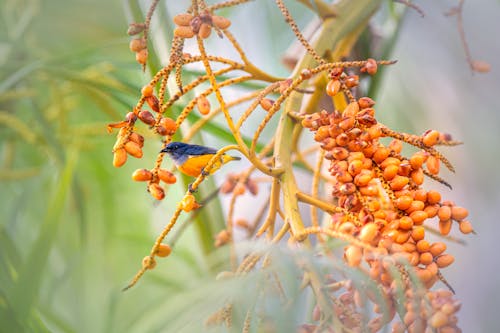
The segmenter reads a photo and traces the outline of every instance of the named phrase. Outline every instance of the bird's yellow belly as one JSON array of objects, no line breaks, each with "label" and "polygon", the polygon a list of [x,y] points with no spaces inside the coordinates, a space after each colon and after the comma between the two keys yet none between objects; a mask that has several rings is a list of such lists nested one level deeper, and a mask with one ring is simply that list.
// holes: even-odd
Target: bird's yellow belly
[{"label": "bird's yellow belly", "polygon": [[[180,171],[187,175],[195,177],[199,176],[203,168],[207,165],[210,160],[214,155],[201,155],[199,156],[195,156],[191,157],[183,164],[177,167]],[[210,170],[210,174],[211,174],[220,168],[222,164],[220,160],[217,160],[213,165]],[[227,156],[223,156],[223,158],[225,157]]]}]

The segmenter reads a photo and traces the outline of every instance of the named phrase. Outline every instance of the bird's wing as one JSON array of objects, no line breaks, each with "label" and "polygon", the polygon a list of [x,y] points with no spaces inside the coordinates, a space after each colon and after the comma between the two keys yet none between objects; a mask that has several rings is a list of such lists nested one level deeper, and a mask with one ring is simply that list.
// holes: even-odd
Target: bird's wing
[{"label": "bird's wing", "polygon": [[217,152],[217,150],[213,148],[197,145],[191,145],[183,152],[187,155],[193,155],[191,156],[197,155],[216,154]]}]

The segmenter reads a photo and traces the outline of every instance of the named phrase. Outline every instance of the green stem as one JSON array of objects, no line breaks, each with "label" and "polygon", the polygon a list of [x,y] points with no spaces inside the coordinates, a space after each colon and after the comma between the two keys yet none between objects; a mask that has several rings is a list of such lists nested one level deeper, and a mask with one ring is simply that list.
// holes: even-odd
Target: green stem
[{"label": "green stem", "polygon": [[[297,111],[301,109],[303,95],[294,91],[288,99],[281,115],[276,133],[276,142],[275,146],[276,156],[276,167],[285,169],[280,178],[284,199],[284,206],[285,214],[289,221],[293,235],[303,235],[304,224],[300,215],[297,196],[298,190],[294,174],[293,172],[291,139],[295,122],[287,113]],[[314,49],[322,56],[328,49],[334,49],[336,45],[351,34],[359,30],[360,25],[367,24],[369,17],[371,17],[381,3],[381,0],[366,0],[354,1],[344,0],[337,5],[338,11],[335,19],[329,19],[324,21],[321,33],[315,42]],[[311,55],[307,54],[298,62],[291,77],[296,77],[304,69],[312,67],[314,60]],[[299,238],[304,241],[305,237]]]}]

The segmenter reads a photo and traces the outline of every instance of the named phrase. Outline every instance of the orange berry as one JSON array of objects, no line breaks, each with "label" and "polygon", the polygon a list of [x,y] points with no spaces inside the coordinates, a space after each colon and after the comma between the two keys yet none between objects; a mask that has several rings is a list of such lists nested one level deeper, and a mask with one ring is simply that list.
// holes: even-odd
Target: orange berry
[{"label": "orange berry", "polygon": [[410,232],[408,231],[399,231],[396,236],[395,242],[399,244],[403,244],[408,241],[408,240],[410,236]]},{"label": "orange berry", "polygon": [[347,149],[340,147],[335,147],[331,152],[334,158],[338,160],[343,160],[347,158],[349,153]]},{"label": "orange berry", "polygon": [[451,229],[452,223],[452,221],[450,220],[445,220],[447,221],[440,220],[439,223],[439,229],[441,234],[444,235],[448,235]]},{"label": "orange berry", "polygon": [[148,181],[152,179],[153,175],[148,169],[136,169],[132,175],[132,179],[135,181]]},{"label": "orange berry", "polygon": [[338,125],[342,130],[346,131],[352,129],[355,123],[355,118],[353,117],[345,117]]},{"label": "orange berry", "polygon": [[472,68],[475,72],[482,73],[486,73],[490,72],[491,68],[491,66],[488,62],[480,60],[473,60],[471,63]]},{"label": "orange berry", "polygon": [[358,188],[358,189],[362,195],[369,196],[374,196],[378,195],[379,191],[377,186],[369,185],[367,186],[363,186]]},{"label": "orange berry", "polygon": [[176,15],[173,18],[173,20],[176,25],[183,26],[189,26],[193,18],[193,15],[187,13],[184,13]]},{"label": "orange berry", "polygon": [[426,160],[427,158],[425,152],[420,151],[413,154],[409,161],[413,169],[416,170],[420,168]]},{"label": "orange berry", "polygon": [[359,237],[361,241],[369,243],[373,241],[377,235],[379,230],[378,226],[374,223],[368,223],[362,227]]},{"label": "orange berry", "polygon": [[403,189],[408,183],[409,182],[409,178],[407,177],[397,175],[390,183],[390,185],[391,189],[396,191],[399,190]]},{"label": "orange berry", "polygon": [[420,201],[415,199],[411,204],[409,208],[406,210],[408,214],[409,214],[415,211],[419,211],[423,210],[425,206],[424,202]]},{"label": "orange berry", "polygon": [[136,53],[136,60],[139,64],[144,65],[147,63],[148,56],[148,52],[146,48],[145,48],[137,52]]},{"label": "orange berry", "polygon": [[274,103],[275,102],[271,99],[267,98],[263,98],[260,102],[260,106],[266,111],[269,111],[272,107]]},{"label": "orange berry", "polygon": [[329,137],[329,127],[327,126],[322,126],[320,127],[319,127],[315,134],[314,139],[315,141],[320,142]]},{"label": "orange berry", "polygon": [[440,134],[438,131],[434,130],[430,130],[425,133],[422,139],[422,143],[426,146],[429,147],[433,146],[438,142],[440,135]]},{"label": "orange berry", "polygon": [[370,171],[366,173],[363,172],[354,177],[354,181],[355,185],[360,186],[366,186],[373,178],[373,177]]},{"label": "orange berry", "polygon": [[451,217],[451,208],[448,206],[441,206],[438,211],[438,218],[442,221],[446,221],[450,219]]},{"label": "orange berry", "polygon": [[366,63],[360,70],[361,72],[365,72],[370,75],[372,75],[376,74],[378,66],[376,61],[374,59],[370,58],[368,59],[367,59]]},{"label": "orange berry", "polygon": [[350,88],[356,87],[359,83],[359,76],[357,75],[350,75],[345,78],[344,82],[347,87]]},{"label": "orange berry", "polygon": [[148,125],[152,125],[155,123],[155,119],[151,112],[145,110],[138,112],[138,118],[146,124]]},{"label": "orange berry", "polygon": [[408,230],[412,229],[412,228],[414,224],[413,220],[410,217],[406,216],[402,216],[399,221],[399,227],[404,230]]},{"label": "orange berry", "polygon": [[433,262],[433,257],[431,253],[429,252],[424,252],[420,254],[419,259],[420,264],[424,265],[428,265]]},{"label": "orange berry", "polygon": [[420,211],[415,211],[410,214],[410,217],[416,225],[421,225],[428,217],[427,213],[424,211],[418,210]]},{"label": "orange berry", "polygon": [[154,258],[150,256],[147,256],[143,258],[142,263],[143,268],[148,269],[154,269],[156,265],[156,262]]},{"label": "orange berry", "polygon": [[159,101],[157,97],[153,95],[152,95],[145,97],[145,100],[150,107],[154,112],[160,112],[160,108]]},{"label": "orange berry", "polygon": [[135,132],[132,132],[129,137],[130,141],[132,141],[136,143],[142,148],[144,144],[144,137],[141,135]]},{"label": "orange berry", "polygon": [[236,196],[241,195],[243,195],[245,193],[246,189],[245,185],[243,183],[239,183],[239,181],[234,188],[233,192]]},{"label": "orange berry", "polygon": [[164,189],[158,184],[156,183],[151,183],[148,187],[148,189],[151,194],[156,200],[160,200],[164,199],[165,195]]},{"label": "orange berry", "polygon": [[357,115],[359,111],[359,104],[356,102],[350,102],[343,111],[342,114],[345,117],[353,117]]},{"label": "orange berry", "polygon": [[345,258],[349,266],[354,267],[356,267],[360,265],[362,258],[362,252],[361,248],[354,245],[351,245],[346,248],[345,253]]},{"label": "orange berry", "polygon": [[442,254],[447,248],[446,244],[442,242],[436,242],[431,245],[429,249],[430,253],[435,257],[436,257]]},{"label": "orange berry", "polygon": [[395,204],[397,208],[401,210],[405,210],[409,208],[410,207],[413,200],[410,196],[406,195],[404,195],[399,197],[395,200]]},{"label": "orange berry", "polygon": [[413,240],[417,242],[425,238],[425,230],[423,226],[416,226],[412,229],[411,234],[411,236]]},{"label": "orange berry", "polygon": [[147,97],[152,96],[154,91],[152,86],[148,84],[143,87],[141,91],[142,95],[142,96]]},{"label": "orange berry", "polygon": [[388,165],[383,171],[383,178],[387,181],[389,181],[393,179],[398,173],[398,171],[399,167],[396,165],[390,164],[392,165]]},{"label": "orange berry", "polygon": [[166,257],[170,255],[172,250],[170,246],[167,244],[160,244],[157,250],[156,251],[156,255],[160,257]]},{"label": "orange berry", "polygon": [[424,239],[422,239],[416,243],[416,247],[418,251],[422,253],[423,252],[428,252],[430,249],[430,245],[428,241]]},{"label": "orange berry", "polygon": [[132,141],[129,141],[125,143],[124,147],[127,152],[127,153],[136,158],[142,158],[143,154],[143,152],[140,146],[136,143]]},{"label": "orange berry", "polygon": [[451,217],[453,220],[460,221],[464,219],[468,216],[468,212],[467,209],[464,208],[459,206],[453,206],[451,209]]},{"label": "orange berry", "polygon": [[439,204],[435,204],[433,205],[429,205],[424,208],[424,211],[427,213],[428,217],[428,218],[432,218],[436,216],[438,212],[440,207]]},{"label": "orange berry", "polygon": [[129,44],[129,47],[132,52],[138,52],[146,48],[147,45],[145,39],[143,38],[140,38],[136,39],[132,39]]},{"label": "orange berry", "polygon": [[450,265],[454,262],[454,258],[452,255],[446,254],[445,254],[438,256],[436,259],[436,263],[439,268],[444,268]]},{"label": "orange berry", "polygon": [[167,117],[163,117],[160,121],[159,125],[164,128],[164,129],[168,135],[172,135],[176,132],[177,128],[176,122],[171,118]]},{"label": "orange berry", "polygon": [[125,163],[127,159],[127,154],[125,149],[123,148],[118,148],[120,149],[116,149],[113,154],[113,166],[116,167],[120,167],[125,164]]},{"label": "orange berry", "polygon": [[369,108],[375,105],[375,101],[372,99],[368,97],[363,97],[358,100],[359,108],[362,109]]},{"label": "orange berry", "polygon": [[459,230],[464,234],[468,234],[474,231],[472,225],[469,221],[465,220],[461,220],[459,224]]},{"label": "orange berry", "polygon": [[249,229],[250,227],[249,222],[245,219],[241,219],[241,218],[235,221],[235,225],[241,228],[245,229]]},{"label": "orange berry", "polygon": [[429,172],[430,173],[434,175],[437,175],[439,172],[440,167],[440,163],[439,159],[433,156],[429,156],[426,162],[426,165]]},{"label": "orange berry", "polygon": [[334,96],[338,94],[341,88],[341,84],[339,80],[330,80],[327,85],[326,88],[326,92],[328,95],[333,97]]},{"label": "orange berry", "polygon": [[435,204],[439,203],[441,200],[441,195],[438,191],[430,190],[427,194],[427,202],[432,205]]},{"label": "orange berry", "polygon": [[417,268],[416,273],[418,277],[422,282],[426,282],[432,279],[433,276],[431,272],[427,269],[425,269]]},{"label": "orange berry", "polygon": [[245,185],[246,187],[253,196],[255,196],[257,195],[259,191],[259,187],[257,183],[257,182],[250,178],[246,181]]},{"label": "orange berry", "polygon": [[176,181],[176,176],[171,172],[165,169],[158,169],[158,170],[157,174],[160,179],[161,180],[166,183],[169,184],[174,184]]},{"label": "orange berry", "polygon": [[209,24],[203,23],[202,25],[201,23],[200,31],[199,29],[198,35],[200,38],[205,39],[209,37],[211,33],[212,29],[212,28]]},{"label": "orange berry", "polygon": [[386,157],[380,164],[381,168],[384,169],[388,167],[390,165],[394,165],[398,166],[398,172],[399,170],[399,166],[401,163],[401,162],[398,158],[392,157]]},{"label": "orange berry", "polygon": [[363,167],[363,163],[361,160],[357,159],[351,162],[348,167],[348,172],[353,176],[355,176],[360,173]]},{"label": "orange berry", "polygon": [[448,325],[448,316],[441,311],[436,311],[432,316],[429,321],[430,326],[434,328],[439,328],[445,326],[447,323]]},{"label": "orange berry", "polygon": [[403,146],[401,141],[396,139],[393,139],[389,144],[388,148],[396,153],[400,153],[402,150]]},{"label": "orange berry", "polygon": [[179,26],[174,29],[174,36],[184,38],[190,38],[194,37],[195,33],[192,28],[191,26]]},{"label": "orange berry", "polygon": [[424,174],[423,169],[420,168],[411,172],[410,176],[415,185],[422,185],[424,181]]},{"label": "orange berry", "polygon": [[344,222],[338,227],[338,231],[341,232],[349,234],[352,234],[356,228],[354,224],[351,222]]},{"label": "orange berry", "polygon": [[226,29],[231,25],[231,21],[228,19],[224,17],[220,16],[212,15],[212,23],[218,28],[222,30]]},{"label": "orange berry", "polygon": [[215,237],[215,241],[214,243],[215,247],[219,247],[224,245],[228,243],[230,241],[231,237],[230,232],[229,234],[228,230],[224,229],[225,230],[221,230]]}]

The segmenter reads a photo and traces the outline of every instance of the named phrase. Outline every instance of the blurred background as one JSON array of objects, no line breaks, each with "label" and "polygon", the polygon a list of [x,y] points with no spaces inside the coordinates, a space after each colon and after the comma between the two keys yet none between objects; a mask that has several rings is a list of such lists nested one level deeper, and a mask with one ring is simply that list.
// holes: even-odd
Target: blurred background
[{"label": "blurred background", "polygon": [[[145,185],[131,182],[132,170],[152,165],[157,147],[149,147],[143,160],[131,160],[121,169],[113,169],[111,150],[116,136],[106,133],[106,123],[120,121],[139,97],[141,87],[149,81],[150,75],[141,71],[128,47],[127,27],[136,9],[148,5],[131,0],[1,0],[0,9],[0,332],[138,332],[179,331],[168,325],[177,317],[200,318],[214,309],[197,309],[196,304],[207,297],[207,286],[224,289],[223,285],[213,284],[214,266],[206,263],[206,249],[201,246],[191,226],[182,234],[171,257],[145,276],[138,286],[125,293],[120,291],[140,266],[142,257],[148,253],[158,232],[167,221],[175,201],[184,190],[179,186],[170,188],[169,201],[157,206],[145,191]],[[425,18],[412,10],[406,12],[391,58],[399,63],[387,69],[376,95],[378,120],[395,129],[417,134],[431,128],[450,133],[465,145],[443,150],[456,167],[456,174],[444,174],[454,190],[427,181],[427,188],[438,188],[444,196],[467,208],[478,235],[466,237],[467,245],[449,245],[449,251],[457,261],[444,272],[463,304],[458,324],[466,332],[494,332],[500,330],[496,316],[500,305],[500,263],[495,246],[500,227],[496,220],[500,201],[499,142],[500,44],[496,35],[500,32],[500,1],[475,0],[464,3],[464,28],[473,58],[489,62],[492,70],[486,74],[471,73],[465,58],[455,19],[443,16],[456,1],[415,2],[425,11]],[[240,38],[254,63],[276,75],[287,76],[287,70],[281,63],[281,56],[294,39],[272,2],[258,0],[227,12],[233,20],[232,31]],[[161,1],[161,12],[152,20],[156,48],[163,60],[161,41],[168,26],[163,20],[180,12],[187,4]],[[297,4],[287,1],[300,26],[304,27],[313,15]]]}]

